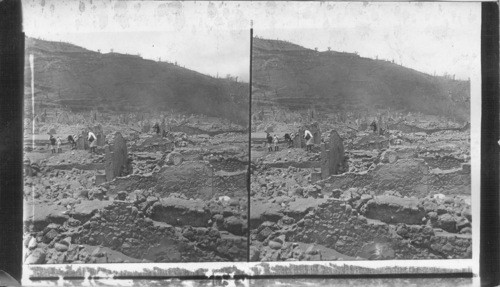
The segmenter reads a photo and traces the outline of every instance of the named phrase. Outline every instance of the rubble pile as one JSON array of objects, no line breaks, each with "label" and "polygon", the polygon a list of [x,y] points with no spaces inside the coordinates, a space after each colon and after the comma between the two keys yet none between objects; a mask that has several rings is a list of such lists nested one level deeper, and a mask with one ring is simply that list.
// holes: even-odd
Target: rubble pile
[{"label": "rubble pile", "polygon": [[[40,148],[26,152],[25,169],[25,263],[30,264],[162,262],[245,261],[247,257],[247,204],[248,135],[240,132],[241,127],[217,121],[212,124],[204,122],[196,130],[178,131],[166,120],[160,126],[166,133],[156,134],[152,122],[143,121],[139,130],[121,122],[116,124],[109,122],[90,127],[98,138],[96,153],[90,154],[86,134],[81,134],[75,150],[65,145],[62,153],[51,154],[50,149]],[[200,122],[194,115],[182,123]]]},{"label": "rubble pile", "polygon": [[379,120],[386,128],[376,131],[358,130],[341,123],[322,122],[320,130],[329,131],[322,134],[322,141],[309,153],[300,145],[289,147],[283,142],[279,151],[268,151],[265,145],[258,141],[252,142],[252,163],[250,220],[251,260],[260,261],[405,259],[451,259],[471,258],[471,188],[469,131],[459,125],[423,123],[409,123],[397,125],[384,125],[384,120]]}]

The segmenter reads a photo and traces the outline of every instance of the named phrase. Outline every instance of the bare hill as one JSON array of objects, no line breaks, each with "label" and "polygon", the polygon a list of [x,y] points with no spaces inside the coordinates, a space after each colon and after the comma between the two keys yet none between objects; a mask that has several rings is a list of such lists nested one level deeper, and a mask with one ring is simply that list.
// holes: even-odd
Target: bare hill
[{"label": "bare hill", "polygon": [[371,111],[388,108],[422,113],[432,115],[442,115],[465,121],[469,120],[470,92],[469,82],[433,76],[386,61],[364,58],[352,53],[346,53],[331,51],[320,52],[304,48],[289,42],[254,38],[253,71],[253,97],[256,105],[273,105],[286,107],[293,110],[315,107],[317,109],[329,111]]},{"label": "bare hill", "polygon": [[30,93],[31,74],[29,64],[29,54],[34,54],[35,68],[35,89],[39,103],[46,106],[59,106],[77,110],[96,109],[115,111],[148,111],[175,110],[189,114],[196,113],[226,118],[239,123],[246,123],[248,116],[248,84],[225,79],[218,79],[169,63],[142,59],[140,56],[111,53],[103,54],[85,49],[71,44],[46,41],[26,37],[25,79],[26,93]]}]

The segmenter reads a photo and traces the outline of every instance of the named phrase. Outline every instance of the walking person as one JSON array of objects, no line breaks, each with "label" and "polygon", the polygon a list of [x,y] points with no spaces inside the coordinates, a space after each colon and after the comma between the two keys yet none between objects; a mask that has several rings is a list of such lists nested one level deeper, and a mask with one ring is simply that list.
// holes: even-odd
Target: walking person
[{"label": "walking person", "polygon": [[90,144],[90,153],[95,153],[96,151],[97,139],[94,133],[90,131],[88,133],[88,140]]},{"label": "walking person", "polygon": [[312,151],[313,141],[313,137],[312,133],[308,130],[305,130],[304,137],[304,138],[306,141],[306,151]]},{"label": "walking person", "polygon": [[273,142],[274,144],[274,151],[278,151],[279,147],[278,145],[279,141],[278,137],[275,133]]},{"label": "walking person", "polygon": [[51,152],[52,154],[56,153],[56,140],[51,133],[50,136],[49,141],[50,139]]}]

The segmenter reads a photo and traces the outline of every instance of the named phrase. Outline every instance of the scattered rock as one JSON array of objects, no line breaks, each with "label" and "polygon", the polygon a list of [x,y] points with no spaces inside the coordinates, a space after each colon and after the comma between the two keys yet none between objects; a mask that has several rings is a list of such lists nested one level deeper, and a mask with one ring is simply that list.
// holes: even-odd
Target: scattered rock
[{"label": "scattered rock", "polygon": [[45,263],[45,260],[46,254],[43,250],[39,249],[35,249],[27,258],[26,257],[25,264],[31,265],[29,264],[41,264]]},{"label": "scattered rock", "polygon": [[167,155],[166,159],[166,163],[170,165],[178,165],[182,163],[183,162],[183,158],[181,154],[177,152],[171,152]]},{"label": "scattered rock", "polygon": [[228,231],[236,235],[244,235],[245,233],[245,222],[241,219],[235,216],[231,216],[225,219],[224,220],[224,228]]},{"label": "scattered rock", "polygon": [[272,249],[278,250],[281,249],[282,245],[282,244],[276,241],[269,241],[268,246]]},{"label": "scattered rock", "polygon": [[54,247],[57,251],[62,252],[64,252],[68,250],[68,245],[63,244],[59,243],[55,243]]}]

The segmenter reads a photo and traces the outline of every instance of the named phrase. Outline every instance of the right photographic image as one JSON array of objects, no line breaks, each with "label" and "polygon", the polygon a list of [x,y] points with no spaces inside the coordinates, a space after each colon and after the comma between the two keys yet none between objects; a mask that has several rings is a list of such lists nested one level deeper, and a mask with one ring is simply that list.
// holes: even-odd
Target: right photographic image
[{"label": "right photographic image", "polygon": [[474,129],[479,125],[475,79],[480,78],[480,33],[481,15],[480,4],[472,3],[267,3],[260,4],[262,13],[255,13],[253,23],[251,69],[251,108],[250,261],[410,260],[419,259],[471,259],[473,253],[474,199],[479,190],[474,177],[479,133]]}]

